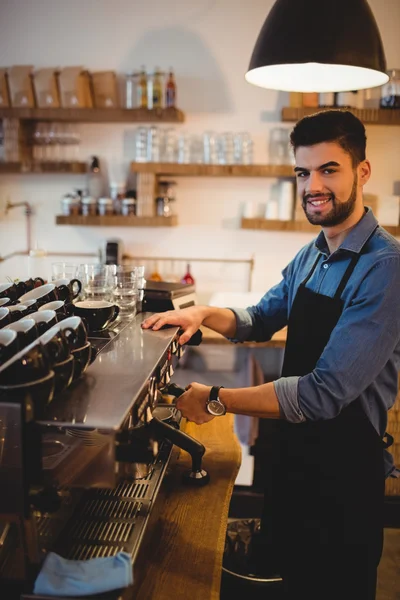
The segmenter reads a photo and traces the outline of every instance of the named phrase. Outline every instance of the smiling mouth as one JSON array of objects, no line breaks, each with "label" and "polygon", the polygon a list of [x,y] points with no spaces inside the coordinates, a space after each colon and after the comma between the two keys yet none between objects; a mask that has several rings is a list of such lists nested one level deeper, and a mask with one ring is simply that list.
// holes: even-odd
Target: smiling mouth
[{"label": "smiling mouth", "polygon": [[332,199],[330,198],[327,198],[323,199],[319,199],[311,200],[307,200],[307,203],[312,205],[313,206],[317,207],[323,205],[327,203]]}]

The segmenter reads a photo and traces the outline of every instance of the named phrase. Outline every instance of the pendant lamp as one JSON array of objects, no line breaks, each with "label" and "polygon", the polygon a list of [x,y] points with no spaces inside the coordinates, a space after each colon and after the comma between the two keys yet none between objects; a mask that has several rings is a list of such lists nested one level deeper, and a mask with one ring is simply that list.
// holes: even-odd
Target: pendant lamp
[{"label": "pendant lamp", "polygon": [[277,0],[268,15],[255,44],[248,71],[245,76],[248,82],[261,87],[285,91],[310,92],[329,92],[350,91],[381,86],[389,80],[386,71],[386,61],[381,37],[374,17],[366,0]]}]

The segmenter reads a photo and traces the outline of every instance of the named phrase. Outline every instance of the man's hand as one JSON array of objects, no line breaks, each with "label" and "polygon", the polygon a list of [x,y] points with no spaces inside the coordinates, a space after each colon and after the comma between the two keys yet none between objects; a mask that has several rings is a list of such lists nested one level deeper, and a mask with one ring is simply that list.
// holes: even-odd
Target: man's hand
[{"label": "man's hand", "polygon": [[202,307],[194,306],[178,310],[168,311],[155,314],[143,321],[141,328],[157,330],[166,325],[175,325],[180,327],[183,331],[183,332],[179,339],[179,343],[182,345],[188,342],[193,335],[199,328],[203,321],[205,315]]},{"label": "man's hand", "polygon": [[214,417],[206,411],[206,403],[208,399],[211,387],[194,382],[187,386],[186,392],[177,399],[176,404],[177,409],[181,411],[183,417],[197,424],[203,424],[210,421],[216,417]]}]

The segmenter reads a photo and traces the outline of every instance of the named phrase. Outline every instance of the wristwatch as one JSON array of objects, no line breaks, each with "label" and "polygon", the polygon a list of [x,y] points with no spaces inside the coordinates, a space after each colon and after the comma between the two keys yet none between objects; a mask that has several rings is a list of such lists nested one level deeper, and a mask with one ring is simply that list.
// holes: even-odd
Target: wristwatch
[{"label": "wristwatch", "polygon": [[206,405],[206,409],[208,413],[214,416],[222,416],[226,414],[226,408],[219,398],[219,390],[225,386],[212,386]]}]

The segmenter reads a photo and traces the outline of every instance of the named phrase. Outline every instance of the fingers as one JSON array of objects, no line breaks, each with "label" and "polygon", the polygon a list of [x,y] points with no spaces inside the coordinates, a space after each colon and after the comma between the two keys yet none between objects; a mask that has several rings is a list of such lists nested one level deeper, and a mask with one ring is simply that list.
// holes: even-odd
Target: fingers
[{"label": "fingers", "polygon": [[179,338],[179,344],[182,346],[187,343],[195,332],[195,329],[191,328],[193,327],[189,327],[185,330],[184,330],[182,334]]},{"label": "fingers", "polygon": [[142,324],[142,328],[147,329],[152,328],[153,330],[157,330],[164,326],[169,324],[172,325],[179,325],[177,316],[172,315],[170,311],[163,313],[157,313],[146,319]]}]

